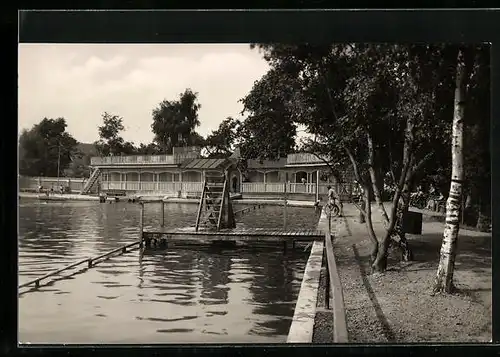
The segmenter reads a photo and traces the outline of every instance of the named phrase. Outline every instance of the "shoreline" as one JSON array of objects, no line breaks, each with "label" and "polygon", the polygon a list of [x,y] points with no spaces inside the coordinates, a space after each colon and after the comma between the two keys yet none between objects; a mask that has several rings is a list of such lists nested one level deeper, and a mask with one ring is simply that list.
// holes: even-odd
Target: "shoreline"
[{"label": "shoreline", "polygon": [[[35,199],[41,201],[52,201],[56,202],[75,201],[92,201],[99,202],[99,196],[84,195],[76,194],[59,194],[55,193],[47,196],[38,193],[28,192],[18,192],[19,199]],[[160,196],[137,195],[139,196],[124,196],[119,198],[121,202],[126,202],[130,199],[135,198],[136,202],[153,203],[157,202],[174,203],[178,203],[199,204],[199,198],[163,198]],[[249,205],[256,205],[283,206],[285,201],[277,199],[232,198],[232,204]],[[419,209],[414,207],[410,207],[410,211],[423,214],[424,220],[444,223],[445,214],[424,209]],[[287,205],[291,207],[314,207],[315,201],[295,200],[288,200]],[[476,232],[480,234],[491,234],[491,232],[481,232],[475,227],[464,225],[460,225],[460,230]],[[384,202],[386,209],[390,209],[390,203]],[[108,197],[107,201],[114,202],[114,197]],[[318,208],[321,209],[323,205],[320,203]]]},{"label": "shoreline", "polygon": [[[39,193],[23,192],[19,192],[18,195],[19,199],[33,199],[41,201],[57,201],[61,202],[66,201],[92,201],[99,202],[99,196],[95,196],[75,194],[59,194],[55,193],[48,196]],[[139,196],[137,198],[129,196],[120,197],[120,202],[127,201],[132,198],[136,198],[136,202],[152,203],[156,202],[158,203],[162,202],[169,203],[185,203],[198,204],[200,199],[194,198],[168,198],[164,199],[159,196]],[[246,205],[259,204],[275,206],[283,206],[284,204],[283,200],[271,199],[250,199],[239,198],[231,200],[233,204],[241,204]],[[291,207],[314,207],[314,201],[287,200],[287,205]],[[107,198],[108,201],[113,202],[115,198]]]}]

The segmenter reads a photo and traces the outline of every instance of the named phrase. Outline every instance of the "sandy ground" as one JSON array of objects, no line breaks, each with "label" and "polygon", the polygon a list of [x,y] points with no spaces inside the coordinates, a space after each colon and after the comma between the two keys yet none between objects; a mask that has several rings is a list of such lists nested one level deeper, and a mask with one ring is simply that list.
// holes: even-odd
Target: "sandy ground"
[{"label": "sandy ground", "polygon": [[[369,262],[370,241],[367,235],[365,225],[358,223],[358,215],[354,206],[344,204],[345,218],[338,221],[334,247],[343,288],[350,342],[357,343],[366,343],[389,342],[395,343],[416,342],[488,342],[492,337],[492,311],[491,234],[461,229],[459,234],[458,253],[456,260],[455,281],[458,291],[451,295],[432,295],[432,284],[436,273],[443,231],[443,223],[428,220],[424,216],[423,235],[408,235],[415,259],[411,262],[400,262],[400,254],[397,250],[390,251],[388,270],[384,275],[370,275]],[[377,212],[373,209],[375,230],[378,235],[382,234],[384,228]]]}]

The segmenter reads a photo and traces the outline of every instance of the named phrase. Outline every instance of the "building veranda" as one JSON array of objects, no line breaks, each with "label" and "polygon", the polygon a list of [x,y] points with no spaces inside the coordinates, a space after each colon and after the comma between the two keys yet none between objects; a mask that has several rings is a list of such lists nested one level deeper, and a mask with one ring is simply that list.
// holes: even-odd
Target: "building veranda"
[{"label": "building veranda", "polygon": [[232,194],[240,194],[244,197],[281,196],[286,192],[290,197],[306,195],[310,199],[326,194],[328,185],[334,185],[345,194],[352,194],[356,187],[348,174],[339,182],[332,176],[326,163],[313,154],[305,153],[294,153],[278,160],[242,160],[237,151],[226,158],[203,158],[199,147],[180,147],[174,149],[172,155],[147,155],[92,157],[90,166],[92,171],[91,177],[84,188],[85,193],[100,191],[104,193],[111,191],[122,190],[128,194],[149,195],[161,195],[177,197],[199,197],[207,173],[215,171],[227,173]]}]

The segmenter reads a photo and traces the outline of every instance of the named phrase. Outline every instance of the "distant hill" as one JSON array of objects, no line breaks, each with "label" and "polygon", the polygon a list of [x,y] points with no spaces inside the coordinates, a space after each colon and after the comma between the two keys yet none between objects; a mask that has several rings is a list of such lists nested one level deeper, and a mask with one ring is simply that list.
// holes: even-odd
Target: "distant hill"
[{"label": "distant hill", "polygon": [[[62,174],[63,176],[78,177],[89,177],[90,173],[89,165],[90,163],[90,158],[93,156],[98,156],[95,148],[93,144],[89,143],[78,143],[76,149],[82,155],[75,155],[72,161],[68,167],[63,170]],[[21,160],[24,155],[24,151],[22,147],[18,145],[19,159]]]},{"label": "distant hill", "polygon": [[77,148],[80,152],[81,151],[84,155],[97,156],[97,153],[95,148],[93,144],[89,143],[78,143]]},{"label": "distant hill", "polygon": [[97,156],[96,150],[93,144],[87,143],[77,143],[77,150],[81,153],[81,157],[77,156],[73,158],[73,162],[71,163],[69,168],[64,171],[67,176],[78,177],[87,177],[91,174],[89,170],[90,158],[93,156]]},{"label": "distant hill", "polygon": [[[78,143],[77,146],[77,150],[83,154],[82,156],[97,156],[97,152],[93,144],[89,143]],[[24,149],[20,146],[18,144],[19,154],[20,159],[24,154]]]}]

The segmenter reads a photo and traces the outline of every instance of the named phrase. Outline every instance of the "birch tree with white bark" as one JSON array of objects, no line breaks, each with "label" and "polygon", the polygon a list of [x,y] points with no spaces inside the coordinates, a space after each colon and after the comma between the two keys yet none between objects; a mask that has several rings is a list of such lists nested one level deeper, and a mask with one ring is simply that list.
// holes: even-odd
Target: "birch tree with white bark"
[{"label": "birch tree with white bark", "polygon": [[452,127],[452,141],[451,145],[452,161],[452,168],[450,189],[448,198],[446,204],[446,218],[442,244],[440,254],[440,260],[435,281],[434,292],[442,291],[448,293],[453,292],[453,279],[459,229],[461,203],[464,179],[464,154],[463,150],[464,134],[464,120],[466,92],[468,78],[471,66],[471,58],[463,47],[458,50],[457,60],[455,86],[454,113]]}]

